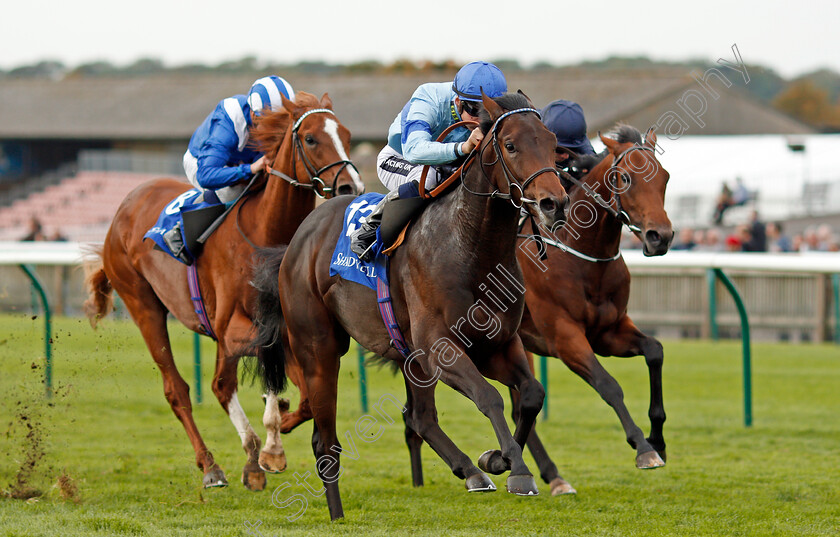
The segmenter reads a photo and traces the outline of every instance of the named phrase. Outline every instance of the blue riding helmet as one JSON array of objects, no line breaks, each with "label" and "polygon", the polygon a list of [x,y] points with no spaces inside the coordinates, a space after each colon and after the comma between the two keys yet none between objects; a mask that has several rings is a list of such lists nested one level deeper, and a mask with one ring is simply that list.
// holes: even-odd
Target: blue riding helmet
[{"label": "blue riding helmet", "polygon": [[488,97],[493,98],[499,97],[507,91],[507,83],[502,71],[496,66],[488,62],[472,62],[463,66],[457,73],[452,86],[453,91],[463,100],[481,102],[481,95],[482,89]]},{"label": "blue riding helmet", "polygon": [[541,112],[543,122],[549,130],[555,134],[558,146],[566,147],[580,154],[591,154],[595,153],[586,135],[587,127],[582,109],[578,103],[561,99],[549,103]]},{"label": "blue riding helmet", "polygon": [[290,100],[294,100],[294,91],[291,85],[283,78],[276,76],[268,76],[259,79],[254,82],[249,91],[248,98],[248,103],[253,113],[258,114],[265,107],[269,107],[273,111],[278,110],[282,105],[281,94]]}]

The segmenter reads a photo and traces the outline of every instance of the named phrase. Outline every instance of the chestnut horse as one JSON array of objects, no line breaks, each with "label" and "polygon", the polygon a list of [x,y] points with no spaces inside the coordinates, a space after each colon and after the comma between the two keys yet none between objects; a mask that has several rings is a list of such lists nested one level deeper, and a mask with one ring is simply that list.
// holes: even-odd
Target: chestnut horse
[{"label": "chestnut horse", "polygon": [[[364,188],[356,170],[348,158],[350,134],[332,112],[332,102],[326,93],[321,99],[301,91],[293,102],[284,98],[282,109],[256,117],[249,136],[272,164],[271,174],[263,174],[208,240],[196,262],[207,315],[218,338],[216,362],[212,389],[238,431],[248,459],[241,478],[247,489],[263,490],[266,483],[264,470],[275,472],[285,470],[286,460],[279,434],[280,411],[275,394],[268,394],[263,422],[268,432],[265,449],[244,413],[237,398],[237,364],[250,338],[253,290],[249,283],[251,257],[255,247],[288,243],[301,222],[315,207],[316,195],[360,193]],[[102,266],[89,277],[90,296],[85,307],[93,325],[110,310],[112,289],[118,293],[141,332],[151,354],[162,374],[165,397],[190,438],[205,487],[228,485],[225,475],[204,443],[193,419],[188,387],[174,364],[166,323],[168,312],[191,330],[201,333],[202,328],[187,285],[187,267],[142,239],[155,222],[162,209],[191,185],[174,179],[160,179],[143,184],[129,194],[119,208],[107,234],[101,254]],[[324,188],[331,180],[333,188]]]},{"label": "chestnut horse", "polygon": [[[645,255],[662,255],[667,252],[674,232],[664,209],[664,197],[669,175],[655,157],[656,135],[650,130],[644,140],[637,129],[624,125],[619,127],[613,138],[601,137],[608,151],[598,156],[572,156],[571,168],[592,170],[581,179],[572,178],[570,216],[568,224],[553,234],[542,228],[540,238],[534,233],[533,221],[526,221],[517,254],[524,273],[526,307],[519,333],[527,350],[541,355],[558,357],[572,370],[588,382],[615,411],[625,431],[627,442],[637,451],[636,462],[637,468],[656,468],[665,465],[665,442],[662,434],[665,417],[662,396],[663,347],[656,339],[641,332],[627,314],[630,284],[630,274],[620,253],[621,229],[625,224],[641,239]],[[620,385],[600,364],[595,353],[604,356],[630,357],[643,354],[649,370],[651,434],[647,439],[626,410]],[[534,430],[527,443],[545,481],[551,488],[552,495],[576,492],[560,475]],[[422,470],[419,466],[421,441],[407,424],[406,437],[411,457],[414,485],[422,485]],[[488,453],[484,467],[493,474],[498,462],[496,454]],[[517,419],[519,394],[512,389],[513,415]]]},{"label": "chestnut horse", "polygon": [[[480,127],[486,135],[477,153],[464,166],[461,186],[427,207],[408,231],[404,242],[390,258],[390,285],[396,319],[409,346],[408,359],[392,347],[372,289],[328,274],[330,263],[350,200],[336,199],[323,204],[304,221],[290,244],[257,267],[254,284],[262,289],[255,323],[258,327],[258,358],[268,389],[277,393],[285,384],[284,366],[308,403],[314,420],[312,441],[318,472],[324,483],[331,519],[344,516],[338,488],[338,463],[341,449],[336,433],[336,393],[340,358],[348,349],[350,336],[363,346],[402,365],[413,413],[404,418],[432,447],[471,491],[496,490],[491,480],[446,436],[437,423],[433,389],[438,379],[470,398],[492,423],[504,460],[512,471],[507,480],[507,491],[523,495],[538,494],[535,482],[522,457],[522,449],[542,404],[544,389],[534,377],[517,331],[524,306],[521,270],[516,259],[517,221],[522,203],[549,228],[562,223],[567,199],[554,167],[554,138],[524,94],[507,94],[495,99],[483,98],[485,108]],[[503,399],[481,374],[518,389],[522,395],[516,430],[512,436],[503,415]],[[487,285],[494,280],[507,280],[506,298],[491,301]]]}]

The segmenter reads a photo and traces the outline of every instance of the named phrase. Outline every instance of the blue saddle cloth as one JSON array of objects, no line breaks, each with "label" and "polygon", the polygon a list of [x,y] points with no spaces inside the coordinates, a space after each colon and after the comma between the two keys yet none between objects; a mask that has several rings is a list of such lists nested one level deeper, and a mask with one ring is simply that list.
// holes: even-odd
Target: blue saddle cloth
[{"label": "blue saddle cloth", "polygon": [[374,193],[369,193],[357,197],[346,209],[341,233],[338,239],[331,261],[329,275],[333,276],[337,275],[343,278],[366,286],[374,290],[377,289],[377,277],[387,277],[384,269],[381,239],[379,230],[377,230],[377,237],[372,249],[375,255],[373,262],[362,262],[350,248],[350,236],[360,225],[359,220],[370,213],[379,202],[384,198],[384,194]]},{"label": "blue saddle cloth", "polygon": [[[185,227],[183,223],[183,213],[195,210],[202,209],[220,204],[221,202],[213,191],[204,191],[197,189],[191,189],[181,194],[164,207],[154,227],[148,230],[143,238],[153,240],[161,250],[176,259],[181,260],[173,255],[162,236],[180,222],[182,239],[187,246]],[[196,256],[187,248],[188,253],[193,260]]]}]

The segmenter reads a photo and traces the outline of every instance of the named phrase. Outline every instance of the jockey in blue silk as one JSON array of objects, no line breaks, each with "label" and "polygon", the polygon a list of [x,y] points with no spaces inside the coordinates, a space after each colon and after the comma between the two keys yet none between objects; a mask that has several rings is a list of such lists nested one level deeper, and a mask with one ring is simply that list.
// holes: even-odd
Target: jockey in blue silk
[{"label": "jockey in blue silk", "polygon": [[[483,136],[480,129],[456,128],[442,142],[435,141],[444,130],[455,123],[466,120],[478,122],[478,113],[483,108],[481,92],[492,98],[499,97],[507,91],[506,79],[499,68],[489,62],[473,62],[463,66],[458,72],[453,82],[427,83],[418,87],[389,128],[388,143],[377,156],[377,176],[389,192],[370,214],[363,219],[362,224],[351,236],[351,250],[364,261],[371,261],[371,246],[375,241],[385,205],[392,200],[419,196],[418,187],[423,165],[438,165],[450,163],[468,154],[481,143]],[[424,185],[427,190],[433,189],[441,178],[435,168],[430,168]]]},{"label": "jockey in blue silk", "polygon": [[[228,203],[234,201],[245,188],[245,182],[266,167],[265,155],[248,146],[250,129],[256,116],[265,108],[277,111],[282,105],[281,95],[294,101],[294,90],[286,80],[277,76],[268,76],[255,80],[247,95],[235,95],[220,101],[193,134],[183,158],[184,169],[189,182],[200,190],[212,190],[221,202]],[[174,255],[187,263],[192,262],[186,254],[179,225],[163,235],[163,239]]]},{"label": "jockey in blue silk", "polygon": [[192,136],[183,160],[186,174],[191,184],[202,189],[214,190],[222,202],[232,202],[244,187],[241,183],[265,168],[265,156],[248,146],[249,133],[254,115],[258,115],[266,107],[277,111],[282,105],[281,95],[293,101],[294,92],[290,84],[282,78],[275,76],[259,78],[252,86],[248,95],[236,95],[222,100],[196,130]]}]

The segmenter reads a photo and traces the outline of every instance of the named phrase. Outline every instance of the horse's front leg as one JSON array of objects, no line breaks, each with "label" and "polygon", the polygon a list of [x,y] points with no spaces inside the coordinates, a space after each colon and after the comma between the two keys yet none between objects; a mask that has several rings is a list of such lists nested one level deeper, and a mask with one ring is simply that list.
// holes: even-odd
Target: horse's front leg
[{"label": "horse's front leg", "polygon": [[[521,448],[533,433],[536,418],[543,405],[545,390],[533,374],[528,357],[517,334],[505,347],[502,351],[493,356],[488,360],[480,363],[479,369],[483,375],[496,380],[517,391],[517,399],[514,403],[514,419],[516,427],[513,438]],[[507,470],[508,462],[498,450],[490,450],[482,455],[479,461],[479,467],[497,475]]]},{"label": "horse's front leg", "polygon": [[424,439],[449,467],[455,476],[465,480],[465,486],[469,492],[491,492],[497,489],[488,476],[476,467],[468,456],[458,448],[439,426],[434,396],[436,381],[427,375],[415,360],[409,359],[402,367],[407,393],[406,409],[403,415],[406,427],[405,434],[411,460],[413,486],[422,486],[423,482],[420,449]]},{"label": "horse's front leg", "polygon": [[[557,466],[552,460],[537,433],[536,424],[527,438],[527,446],[539,468],[541,478],[549,485],[552,496],[567,494],[574,494],[577,492],[559,473]],[[520,398],[519,391],[514,388],[510,388],[510,396],[512,404],[512,415],[514,423],[519,422],[519,404]],[[529,364],[533,369],[533,362],[529,356]]]},{"label": "horse's front leg", "polygon": [[666,419],[662,389],[662,368],[664,360],[663,348],[660,342],[654,338],[646,335],[638,329],[628,316],[624,316],[619,322],[614,330],[605,333],[601,338],[599,350],[603,350],[604,354],[620,357],[631,357],[643,354],[649,371],[650,394],[649,415],[651,426],[650,436],[646,440],[659,455],[662,461],[666,460],[666,447],[663,434],[663,426]]},{"label": "horse's front leg", "polygon": [[[510,470],[507,482],[507,491],[520,495],[538,495],[538,489],[532,475],[522,457],[522,449],[535,417],[541,406],[544,391],[535,378],[533,384],[527,384],[528,400],[523,423],[530,419],[530,426],[526,424],[524,428],[517,427],[517,435],[521,437],[521,442],[517,442],[511,434],[504,416],[504,402],[497,390],[487,382],[462,347],[445,337],[428,340],[429,346],[417,345],[421,348],[430,349],[430,354],[425,354],[420,358],[423,362],[425,371],[463,394],[475,403],[479,410],[489,418],[500,445],[500,452]],[[432,332],[419,330],[420,333],[431,334]],[[524,362],[524,351],[521,356]]]}]

